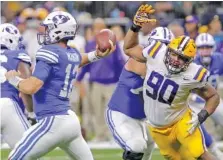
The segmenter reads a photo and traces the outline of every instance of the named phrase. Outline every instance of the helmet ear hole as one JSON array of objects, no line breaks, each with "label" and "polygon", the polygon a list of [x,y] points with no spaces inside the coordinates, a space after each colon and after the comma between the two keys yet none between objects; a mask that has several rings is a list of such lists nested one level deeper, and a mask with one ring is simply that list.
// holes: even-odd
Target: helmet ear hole
[{"label": "helmet ear hole", "polygon": [[9,38],[10,43],[12,43],[14,42],[10,39]]}]

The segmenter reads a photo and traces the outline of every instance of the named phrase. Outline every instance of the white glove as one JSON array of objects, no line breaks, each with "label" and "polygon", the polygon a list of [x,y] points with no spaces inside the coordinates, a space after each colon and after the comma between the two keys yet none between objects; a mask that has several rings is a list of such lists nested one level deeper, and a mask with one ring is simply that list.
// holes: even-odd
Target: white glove
[{"label": "white glove", "polygon": [[195,130],[200,124],[198,117],[198,115],[194,112],[192,112],[192,119],[188,122],[186,123],[189,125],[191,125],[187,131],[188,131],[190,135],[194,133]]}]

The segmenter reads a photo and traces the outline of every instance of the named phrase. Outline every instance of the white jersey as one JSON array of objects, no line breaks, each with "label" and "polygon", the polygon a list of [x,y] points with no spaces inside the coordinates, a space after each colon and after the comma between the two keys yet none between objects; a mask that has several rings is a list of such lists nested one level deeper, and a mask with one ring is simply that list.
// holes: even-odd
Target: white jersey
[{"label": "white jersey", "polygon": [[157,41],[153,40],[143,51],[143,55],[147,58],[147,72],[146,77],[144,83],[143,91],[144,103],[144,107],[145,113],[147,117],[147,121],[151,126],[156,127],[165,127],[170,125],[174,123],[181,118],[187,109],[188,105],[187,99],[192,89],[200,88],[206,85],[206,81],[208,73],[206,69],[201,66],[191,63],[186,71],[178,74],[169,74],[164,62],[165,55],[167,50],[167,46]]}]

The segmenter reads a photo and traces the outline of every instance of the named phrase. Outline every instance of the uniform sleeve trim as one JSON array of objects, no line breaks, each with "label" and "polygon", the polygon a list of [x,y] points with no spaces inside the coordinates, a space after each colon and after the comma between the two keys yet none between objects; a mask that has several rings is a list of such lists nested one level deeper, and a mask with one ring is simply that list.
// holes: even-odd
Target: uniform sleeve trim
[{"label": "uniform sleeve trim", "polygon": [[44,58],[49,61],[53,63],[58,63],[58,58],[53,55],[46,52],[44,52],[38,51],[36,55],[37,59],[39,57]]},{"label": "uniform sleeve trim", "polygon": [[200,82],[203,81],[204,78],[207,74],[207,69],[206,69],[202,67],[200,67],[197,73],[194,78],[196,80]]}]

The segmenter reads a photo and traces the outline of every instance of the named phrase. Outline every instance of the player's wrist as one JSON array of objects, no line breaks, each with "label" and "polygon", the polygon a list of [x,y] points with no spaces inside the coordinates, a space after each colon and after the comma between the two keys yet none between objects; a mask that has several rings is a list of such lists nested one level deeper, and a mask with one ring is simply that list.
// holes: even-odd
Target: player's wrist
[{"label": "player's wrist", "polygon": [[210,116],[207,110],[203,109],[198,113],[198,119],[201,125],[209,116]]},{"label": "player's wrist", "polygon": [[9,77],[8,82],[16,88],[19,88],[18,84],[19,86],[19,84],[23,79],[17,76],[15,76],[10,78]]},{"label": "player's wrist", "polygon": [[97,56],[97,52],[95,51],[91,51],[93,52],[90,52],[87,54],[88,58],[89,61],[92,62],[99,60],[101,57]]},{"label": "player's wrist", "polygon": [[134,32],[139,32],[141,28],[142,27],[133,23],[130,29]]}]

